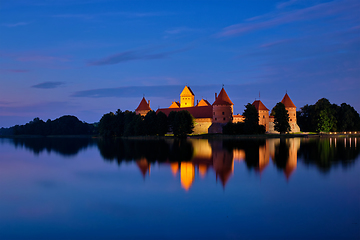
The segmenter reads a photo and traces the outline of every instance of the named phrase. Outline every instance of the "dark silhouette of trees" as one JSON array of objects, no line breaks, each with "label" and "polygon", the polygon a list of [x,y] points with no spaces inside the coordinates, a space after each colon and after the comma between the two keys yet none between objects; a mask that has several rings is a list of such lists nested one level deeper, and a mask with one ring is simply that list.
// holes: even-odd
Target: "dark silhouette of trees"
[{"label": "dark silhouette of trees", "polygon": [[289,123],[289,117],[288,112],[285,108],[285,105],[282,103],[280,102],[276,104],[272,111],[274,115],[274,129],[282,134],[283,134],[290,131],[291,129]]},{"label": "dark silhouette of trees", "polygon": [[94,124],[89,124],[81,121],[75,116],[66,115],[52,121],[49,119],[45,122],[37,117],[28,123],[24,125],[16,125],[8,129],[7,133],[11,133],[14,135],[37,135],[41,136],[56,135],[86,135],[97,134],[97,129]]},{"label": "dark silhouette of trees", "polygon": [[184,110],[185,111],[180,111],[176,112],[174,119],[171,125],[172,125],[172,129],[175,137],[183,138],[192,133],[193,131],[194,126],[193,117],[188,111]]},{"label": "dark silhouette of trees", "polygon": [[168,122],[168,117],[163,112],[159,112],[157,115],[157,122],[156,120],[157,126],[157,132],[159,136],[163,136],[167,133],[169,129]]},{"label": "dark silhouette of trees", "polygon": [[356,131],[360,130],[360,117],[356,110],[351,106],[345,103],[343,103],[339,106],[335,104],[331,104],[328,99],[322,98],[313,105],[306,105],[300,109],[297,113],[298,124],[303,131],[313,132],[346,131]]}]

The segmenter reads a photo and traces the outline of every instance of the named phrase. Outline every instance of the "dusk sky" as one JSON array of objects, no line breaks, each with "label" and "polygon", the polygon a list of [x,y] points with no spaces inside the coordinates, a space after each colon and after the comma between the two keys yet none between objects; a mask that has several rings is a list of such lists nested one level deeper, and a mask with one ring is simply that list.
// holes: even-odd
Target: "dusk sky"
[{"label": "dusk sky", "polygon": [[7,127],[28,122],[37,117],[44,120],[57,118],[63,115],[75,115],[81,120],[91,123],[99,121],[103,114],[119,109],[134,111],[144,95],[150,101],[152,110],[169,107],[172,101],[177,100],[185,85],[190,86],[198,100],[204,98],[213,104],[215,92],[219,93],[223,84],[234,105],[234,114],[242,113],[246,104],[259,98],[271,110],[287,92],[298,109],[306,104],[314,104],[319,98],[327,98],[333,104],[349,103],[360,113],[360,0],[316,1],[301,0],[277,1],[266,0],[230,1],[159,1],[63,0],[55,1],[1,0],[0,5],[0,127]]}]

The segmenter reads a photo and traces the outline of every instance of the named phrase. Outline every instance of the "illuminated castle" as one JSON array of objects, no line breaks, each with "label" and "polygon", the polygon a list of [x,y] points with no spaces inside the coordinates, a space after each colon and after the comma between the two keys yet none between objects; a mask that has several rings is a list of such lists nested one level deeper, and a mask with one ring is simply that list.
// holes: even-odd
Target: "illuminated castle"
[{"label": "illuminated castle", "polygon": [[[224,88],[222,88],[219,94],[215,93],[215,101],[211,105],[207,100],[202,99],[195,104],[195,96],[190,87],[186,86],[180,94],[180,102],[173,101],[168,108],[159,108],[155,113],[162,112],[168,116],[172,111],[179,111],[186,110],[195,118],[194,130],[193,128],[194,134],[211,133],[221,133],[224,125],[229,122],[242,122],[246,119],[241,115],[233,115],[233,102],[231,101]],[[269,115],[269,111],[260,100],[256,100],[253,104],[257,109],[259,116],[259,124],[265,126],[266,132],[275,133],[274,126],[274,118]],[[285,106],[290,118],[289,122],[291,127],[291,132],[301,132],[296,122],[296,107],[286,93],[282,101],[281,101]],[[146,101],[144,96],[136,110],[136,114],[144,116],[151,110],[150,105],[150,101]]]},{"label": "illuminated castle", "polygon": [[[259,125],[264,125],[267,133],[278,133],[274,128],[274,116],[269,116],[269,111],[266,107],[260,100],[256,100],[251,104],[254,105],[258,112],[259,116]],[[285,108],[288,112],[289,118],[289,122],[291,129],[290,133],[291,132],[300,132],[300,128],[297,124],[296,117],[296,107],[290,98],[287,93],[286,93],[281,102],[285,105]]]}]

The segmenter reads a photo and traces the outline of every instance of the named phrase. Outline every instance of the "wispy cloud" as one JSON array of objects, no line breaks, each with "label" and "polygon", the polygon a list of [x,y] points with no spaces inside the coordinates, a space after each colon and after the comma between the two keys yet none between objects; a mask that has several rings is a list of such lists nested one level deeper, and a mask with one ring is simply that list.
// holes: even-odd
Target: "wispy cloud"
[{"label": "wispy cloud", "polygon": [[345,0],[343,1],[334,1],[315,5],[310,7],[292,11],[278,13],[276,14],[269,14],[252,18],[249,22],[232,25],[223,29],[217,36],[220,37],[227,37],[236,35],[243,34],[253,31],[269,28],[285,24],[301,21],[307,21],[319,18],[334,16],[345,13],[354,15],[359,13],[356,11],[360,9],[360,2],[355,0]]},{"label": "wispy cloud", "polygon": [[56,61],[65,62],[70,61],[69,57],[61,57],[45,55],[29,55],[25,56],[20,56],[16,58],[17,61],[26,62],[43,62]]},{"label": "wispy cloud", "polygon": [[271,47],[273,46],[282,44],[287,43],[294,41],[293,39],[283,39],[281,40],[275,41],[266,43],[261,45],[260,47],[262,48],[266,48]]},{"label": "wispy cloud", "polygon": [[196,29],[185,27],[178,27],[180,28],[176,28],[165,31],[165,33],[170,34],[180,34],[186,32],[192,32],[196,31]]},{"label": "wispy cloud", "polygon": [[15,23],[5,23],[0,25],[11,28],[14,27],[29,25],[31,23],[29,22],[19,22]]},{"label": "wispy cloud", "polygon": [[0,72],[7,73],[23,73],[30,72],[30,70],[22,69],[0,69]]},{"label": "wispy cloud", "polygon": [[71,19],[69,18],[78,19],[89,20],[98,17],[103,17],[120,16],[130,18],[138,18],[151,17],[164,16],[171,15],[174,13],[166,12],[105,12],[101,13],[80,13],[64,14],[60,14],[52,15],[52,17],[57,18],[64,18]]},{"label": "wispy cloud", "polygon": [[63,82],[52,82],[48,81],[50,82],[45,82],[41,83],[31,86],[33,88],[48,89],[52,89],[64,84]]},{"label": "wispy cloud", "polygon": [[140,60],[145,60],[162,59],[174,54],[181,52],[183,52],[189,50],[189,48],[184,48],[176,50],[162,52],[158,53],[152,53],[148,50],[138,50],[126,51],[112,55],[109,56],[102,59],[93,61],[89,61],[87,65],[90,66],[94,66],[109,65],[116,64],[129,61]]},{"label": "wispy cloud", "polygon": [[290,6],[295,4],[295,3],[299,1],[300,0],[291,0],[283,2],[282,2],[278,4],[277,3],[277,8],[280,9],[282,9]]},{"label": "wispy cloud", "polygon": [[99,98],[116,97],[120,97],[118,98],[127,97],[141,96],[144,94],[149,97],[158,97],[159,92],[162,92],[161,97],[170,97],[178,95],[179,89],[184,86],[174,85],[167,86],[161,85],[163,86],[133,86],[113,88],[103,88],[80,91],[75,92],[70,96],[75,97]]}]

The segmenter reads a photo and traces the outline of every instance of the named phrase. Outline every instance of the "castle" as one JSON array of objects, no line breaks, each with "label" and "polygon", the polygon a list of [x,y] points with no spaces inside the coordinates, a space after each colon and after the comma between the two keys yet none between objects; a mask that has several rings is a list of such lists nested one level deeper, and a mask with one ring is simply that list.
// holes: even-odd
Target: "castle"
[{"label": "castle", "polygon": [[[160,108],[155,112],[157,113],[161,111],[168,116],[171,111],[179,111],[186,110],[195,118],[194,130],[194,134],[213,133],[221,133],[224,125],[229,122],[242,122],[246,119],[241,115],[233,115],[233,102],[231,101],[224,88],[222,88],[219,94],[215,93],[215,101],[211,105],[207,100],[203,99],[197,101],[195,106],[195,95],[189,86],[185,86],[180,95],[180,102],[174,102],[167,108]],[[277,133],[274,129],[274,117],[269,115],[269,111],[260,100],[257,100],[252,103],[258,111],[259,117],[259,124],[265,126],[266,132],[271,133]],[[289,123],[291,128],[291,132],[300,132],[300,129],[297,124],[296,119],[296,107],[290,98],[287,92],[281,102],[284,104],[289,116]],[[135,111],[136,113],[144,116],[151,110],[150,105],[150,101],[146,101],[144,96]]]}]

